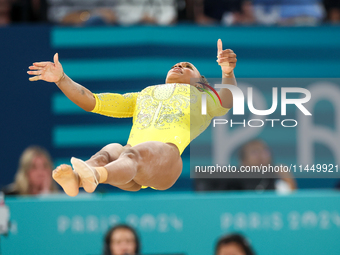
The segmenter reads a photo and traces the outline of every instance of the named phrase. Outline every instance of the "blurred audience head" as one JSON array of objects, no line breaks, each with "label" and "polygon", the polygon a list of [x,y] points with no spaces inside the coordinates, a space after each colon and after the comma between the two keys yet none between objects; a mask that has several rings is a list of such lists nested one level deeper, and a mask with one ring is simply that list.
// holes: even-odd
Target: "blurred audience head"
[{"label": "blurred audience head", "polygon": [[323,0],[325,8],[327,12],[327,19],[332,23],[336,24],[340,23],[340,1],[338,0]]},{"label": "blurred audience head", "polygon": [[0,0],[0,26],[8,25],[11,22],[10,17],[10,1],[8,0]]},{"label": "blurred audience head", "polygon": [[14,187],[19,195],[33,195],[46,193],[50,193],[58,190],[56,185],[52,178],[52,172],[53,166],[51,158],[49,154],[46,150],[41,147],[37,146],[31,146],[26,148],[22,154],[19,161],[19,167],[15,177]]},{"label": "blurred audience head", "polygon": [[129,226],[124,224],[120,224],[115,226],[108,231],[105,236],[104,243],[104,255],[132,255],[139,254],[140,250],[140,245],[138,236],[136,232],[133,228]]},{"label": "blurred audience head", "polygon": [[242,235],[238,234],[232,234],[221,237],[218,241],[215,248],[215,255],[255,255],[254,251],[253,250],[246,239]]},{"label": "blurred audience head", "polygon": [[242,146],[239,152],[239,158],[241,162],[241,165],[246,166],[254,166],[267,165],[272,163],[272,159],[270,151],[267,145],[264,141],[258,139],[249,142]]}]

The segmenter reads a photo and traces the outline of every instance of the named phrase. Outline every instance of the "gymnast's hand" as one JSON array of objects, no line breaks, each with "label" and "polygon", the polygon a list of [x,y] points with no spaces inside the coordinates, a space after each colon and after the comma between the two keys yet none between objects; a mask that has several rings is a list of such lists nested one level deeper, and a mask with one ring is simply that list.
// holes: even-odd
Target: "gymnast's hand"
[{"label": "gymnast's hand", "polygon": [[218,52],[217,61],[218,63],[221,67],[223,73],[228,75],[232,73],[232,72],[236,66],[237,59],[236,58],[236,54],[231,49],[223,50],[222,43],[221,39],[219,39],[217,43]]},{"label": "gymnast's hand", "polygon": [[36,75],[34,76],[29,78],[30,81],[45,80],[43,81],[58,83],[64,76],[63,68],[58,59],[58,54],[57,52],[54,56],[54,63],[52,62],[37,62],[33,63],[33,66],[30,66],[29,69],[34,71],[27,71],[27,73],[31,75]]}]

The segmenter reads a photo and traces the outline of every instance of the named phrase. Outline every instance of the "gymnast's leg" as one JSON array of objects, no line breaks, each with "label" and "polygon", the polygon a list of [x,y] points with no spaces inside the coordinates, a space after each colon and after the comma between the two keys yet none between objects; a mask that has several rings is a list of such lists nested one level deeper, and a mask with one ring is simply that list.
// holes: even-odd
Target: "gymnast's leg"
[{"label": "gymnast's leg", "polygon": [[[72,166],[64,164],[58,167],[54,170],[52,175],[54,180],[60,185],[61,185],[67,195],[72,196],[76,196],[79,191],[79,187],[82,187],[85,185],[85,187],[89,186],[85,179],[85,182],[83,186],[82,180],[79,176],[77,172],[73,171]],[[132,146],[123,146],[119,144],[115,143],[114,144],[110,144],[101,149],[99,152],[94,155],[86,162],[89,166],[94,167],[99,167],[104,166],[110,162],[116,160],[122,152],[127,148]]]},{"label": "gymnast's leg", "polygon": [[114,143],[107,145],[94,155],[88,160],[86,162],[89,166],[96,167],[101,167],[106,165],[111,162],[116,160],[124,150],[131,147],[130,145],[123,146],[117,143]]},{"label": "gymnast's leg", "polygon": [[121,188],[125,187],[126,190],[138,190],[142,185],[153,187],[160,190],[164,190],[170,188],[176,181],[180,175],[182,170],[182,162],[178,148],[174,144],[152,141],[154,142],[145,142],[130,148],[123,150],[118,159],[109,163],[103,167],[91,167],[85,162],[73,158],[72,161],[75,170],[80,176],[83,182],[84,189],[85,189],[84,180],[93,186],[85,190],[89,192],[93,191],[97,185],[96,180],[100,183],[106,183]]},{"label": "gymnast's leg", "polygon": [[[120,158],[128,158],[132,161],[131,165],[135,167],[136,171],[136,174],[133,181],[140,185],[152,187],[159,190],[165,190],[173,186],[181,174],[182,170],[182,160],[177,146],[171,143],[165,143],[153,141],[154,142],[146,142],[135,146],[127,150],[121,154]],[[111,184],[115,182],[115,171],[119,166],[112,161],[112,166],[104,166],[109,168],[108,173],[107,183]],[[119,158],[116,162],[118,163]]]},{"label": "gymnast's leg", "polygon": [[[98,171],[93,171],[95,176],[91,175],[88,177],[81,178],[82,180],[82,184],[85,190],[90,193],[94,191],[97,185],[93,185],[94,178],[96,178],[99,182],[103,183],[102,179],[107,179],[107,171],[102,167],[118,159],[122,152],[132,147],[129,145],[123,146],[117,143],[113,143],[106,146],[88,160],[85,163],[89,166],[94,168]],[[137,184],[132,180],[130,182],[115,186],[119,188],[128,191],[136,191],[140,190],[141,186]],[[74,159],[70,161],[76,162],[76,160]]]}]

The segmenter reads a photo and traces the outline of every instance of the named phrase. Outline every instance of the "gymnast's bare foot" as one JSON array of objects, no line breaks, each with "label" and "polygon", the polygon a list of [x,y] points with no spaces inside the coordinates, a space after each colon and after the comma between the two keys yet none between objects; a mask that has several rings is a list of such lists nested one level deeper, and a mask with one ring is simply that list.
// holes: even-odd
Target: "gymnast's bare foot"
[{"label": "gymnast's bare foot", "polygon": [[55,181],[61,186],[67,195],[72,196],[72,197],[77,195],[79,191],[79,180],[77,174],[73,171],[71,166],[64,164],[59,166],[53,171],[52,176]]},{"label": "gymnast's bare foot", "polygon": [[78,174],[81,180],[82,184],[83,187],[86,192],[90,193],[94,192],[99,182],[100,177],[97,172],[95,168],[90,166],[85,162],[77,158],[72,157],[71,160],[72,165],[74,169]]}]

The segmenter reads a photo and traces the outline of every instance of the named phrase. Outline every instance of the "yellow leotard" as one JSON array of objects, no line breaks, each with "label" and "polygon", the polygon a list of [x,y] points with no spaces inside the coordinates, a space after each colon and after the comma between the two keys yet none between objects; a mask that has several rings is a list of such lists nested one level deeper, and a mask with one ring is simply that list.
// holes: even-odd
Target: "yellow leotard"
[{"label": "yellow leotard", "polygon": [[222,107],[215,95],[215,101],[207,94],[207,115],[201,115],[201,99],[202,93],[195,87],[188,84],[165,84],[146,87],[142,92],[121,94],[110,93],[94,94],[96,101],[96,105],[92,112],[108,116],[121,118],[126,117],[133,117],[133,124],[127,144],[133,146],[148,141],[158,141],[166,143],[172,143],[177,146],[181,154],[191,141],[204,131],[209,125],[213,117],[217,116],[221,116],[227,113],[229,109]]}]

